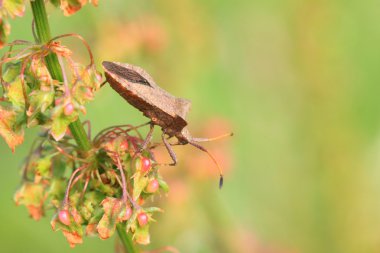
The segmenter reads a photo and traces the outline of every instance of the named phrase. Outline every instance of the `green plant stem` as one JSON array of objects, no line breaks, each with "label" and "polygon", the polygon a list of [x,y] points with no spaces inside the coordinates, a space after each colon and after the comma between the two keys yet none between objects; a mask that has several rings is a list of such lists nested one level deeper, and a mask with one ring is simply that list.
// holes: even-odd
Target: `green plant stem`
[{"label": "green plant stem", "polygon": [[[46,12],[44,0],[35,0],[31,1],[31,5],[37,34],[39,43],[46,43],[51,40],[51,36],[50,29]],[[83,126],[79,119],[69,125],[69,128],[80,149],[85,152],[91,150],[91,143],[87,136]],[[63,77],[56,53],[54,54],[50,54],[45,58],[46,60],[47,66],[50,73],[54,79],[63,82]]]},{"label": "green plant stem", "polygon": [[116,226],[117,232],[122,242],[127,253],[138,253],[139,251],[134,244],[131,237],[127,233],[125,229],[125,227],[120,224],[119,224]]}]

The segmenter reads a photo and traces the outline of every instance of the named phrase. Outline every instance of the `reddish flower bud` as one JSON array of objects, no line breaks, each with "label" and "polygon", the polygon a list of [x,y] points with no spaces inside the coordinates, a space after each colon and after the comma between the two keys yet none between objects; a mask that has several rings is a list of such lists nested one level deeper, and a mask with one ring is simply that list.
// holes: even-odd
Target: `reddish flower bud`
[{"label": "reddish flower bud", "polygon": [[132,215],[133,211],[131,207],[127,206],[125,213],[125,218],[124,216],[125,220],[128,220]]},{"label": "reddish flower bud", "polygon": [[145,201],[143,197],[141,195],[138,200],[138,205],[142,206],[143,205]]},{"label": "reddish flower bud", "polygon": [[55,106],[57,106],[62,103],[62,98],[57,98],[59,99],[55,99]]},{"label": "reddish flower bud", "polygon": [[60,210],[58,214],[58,219],[59,217],[60,222],[68,226],[69,226],[71,222],[70,221],[70,214],[68,210]]},{"label": "reddish flower bud", "polygon": [[151,166],[151,162],[149,158],[143,157],[141,159],[141,171],[144,173],[148,172],[150,170]]},{"label": "reddish flower bud", "polygon": [[139,225],[142,227],[146,225],[148,223],[148,219],[149,219],[146,213],[142,212],[137,216],[137,217]]},{"label": "reddish flower bud", "polygon": [[64,110],[64,114],[67,116],[71,115],[73,113],[74,109],[74,105],[71,103],[69,103],[65,105]]},{"label": "reddish flower bud", "polygon": [[127,140],[123,140],[120,144],[120,149],[123,150],[128,150],[129,145]]},{"label": "reddish flower bud", "polygon": [[146,188],[146,192],[151,193],[153,193],[157,191],[159,187],[159,183],[158,180],[154,179],[152,180],[148,183],[148,184]]}]

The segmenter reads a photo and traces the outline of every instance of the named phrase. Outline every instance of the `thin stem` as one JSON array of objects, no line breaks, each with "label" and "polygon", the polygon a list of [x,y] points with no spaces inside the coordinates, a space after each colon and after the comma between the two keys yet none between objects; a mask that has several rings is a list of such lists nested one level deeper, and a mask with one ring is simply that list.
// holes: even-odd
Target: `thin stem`
[{"label": "thin stem", "polygon": [[[51,34],[45,7],[44,0],[35,0],[31,1],[31,5],[37,33],[38,37],[37,43],[48,43],[51,39]],[[62,81],[63,77],[59,65],[57,57],[55,54],[51,54],[46,57],[46,61],[50,72],[53,78],[57,80]]]},{"label": "thin stem", "polygon": [[[35,0],[31,1],[31,5],[38,39],[37,43],[47,43],[52,39],[44,2],[44,0]],[[80,149],[85,152],[90,150],[92,145],[90,141],[87,137],[85,130],[79,119],[70,124],[69,128]],[[58,59],[56,54],[50,54],[45,58],[47,66],[52,77],[57,80],[61,82],[63,81],[63,75],[59,64]]]},{"label": "thin stem", "polygon": [[117,232],[122,242],[127,253],[138,253],[139,251],[134,244],[130,235],[128,234],[127,233],[124,226],[121,225],[123,224],[119,224],[115,227],[117,228]]},{"label": "thin stem", "polygon": [[120,172],[122,180],[122,195],[124,204],[128,203],[127,202],[127,193],[128,195],[126,188],[126,180],[123,170],[123,168],[118,155],[116,156],[117,162],[117,166]]},{"label": "thin stem", "polygon": [[65,192],[65,196],[63,202],[63,206],[65,207],[69,205],[69,198],[70,188],[71,190],[73,180],[76,174],[82,170],[88,167],[88,164],[86,164],[76,169],[72,174],[70,178]]}]

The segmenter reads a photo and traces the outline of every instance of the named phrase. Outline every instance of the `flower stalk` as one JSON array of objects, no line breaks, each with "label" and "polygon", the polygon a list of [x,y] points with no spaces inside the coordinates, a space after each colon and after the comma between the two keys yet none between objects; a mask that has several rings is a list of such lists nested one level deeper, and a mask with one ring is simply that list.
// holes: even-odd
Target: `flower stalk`
[{"label": "flower stalk", "polygon": [[[38,37],[36,43],[47,43],[52,39],[46,11],[45,6],[44,0],[35,0],[31,1],[31,5],[36,31]],[[89,140],[82,124],[79,119],[70,124],[69,128],[73,137],[77,143],[80,149],[85,152],[89,151],[92,147],[91,140]],[[63,76],[58,60],[57,55],[53,54],[49,54],[45,59],[49,71],[52,77],[57,80],[61,82],[63,81]],[[133,242],[131,236],[127,234],[125,227],[118,224],[117,227],[117,231],[127,253],[138,253],[139,251]]]},{"label": "flower stalk", "polygon": [[[44,0],[35,0],[31,1],[31,5],[38,39],[37,43],[48,43],[51,39],[51,34],[46,11]],[[78,145],[80,149],[85,152],[89,151],[91,148],[91,142],[88,138],[85,131],[83,126],[79,119],[75,120],[77,121],[72,122],[69,126],[70,131]],[[49,54],[46,58],[46,63],[49,71],[52,77],[56,80],[63,82],[63,77],[57,56],[54,54]]]},{"label": "flower stalk", "polygon": [[126,229],[125,228],[122,224],[118,224],[116,227],[117,232],[120,239],[127,253],[138,253],[139,251],[133,242],[131,236],[126,233]]}]

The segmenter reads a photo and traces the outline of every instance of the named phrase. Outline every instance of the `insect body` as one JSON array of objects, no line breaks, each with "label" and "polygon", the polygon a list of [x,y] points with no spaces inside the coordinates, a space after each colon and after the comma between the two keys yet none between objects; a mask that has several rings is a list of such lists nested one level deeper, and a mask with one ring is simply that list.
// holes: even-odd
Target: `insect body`
[{"label": "insect body", "polygon": [[107,81],[116,92],[117,92],[132,105],[143,113],[147,117],[151,119],[151,128],[144,142],[143,146],[148,144],[152,137],[154,125],[160,126],[163,132],[162,139],[173,161],[172,165],[177,164],[177,159],[170,145],[165,137],[166,134],[170,138],[174,136],[178,139],[179,144],[189,144],[207,153],[217,166],[220,174],[219,188],[223,183],[223,174],[215,158],[204,148],[196,142],[209,141],[213,139],[199,138],[192,137],[186,126],[187,126],[186,116],[191,106],[191,102],[186,99],[176,97],[172,95],[158,86],[147,72],[141,68],[130,64],[104,61],[102,64],[105,70],[105,74]]}]

